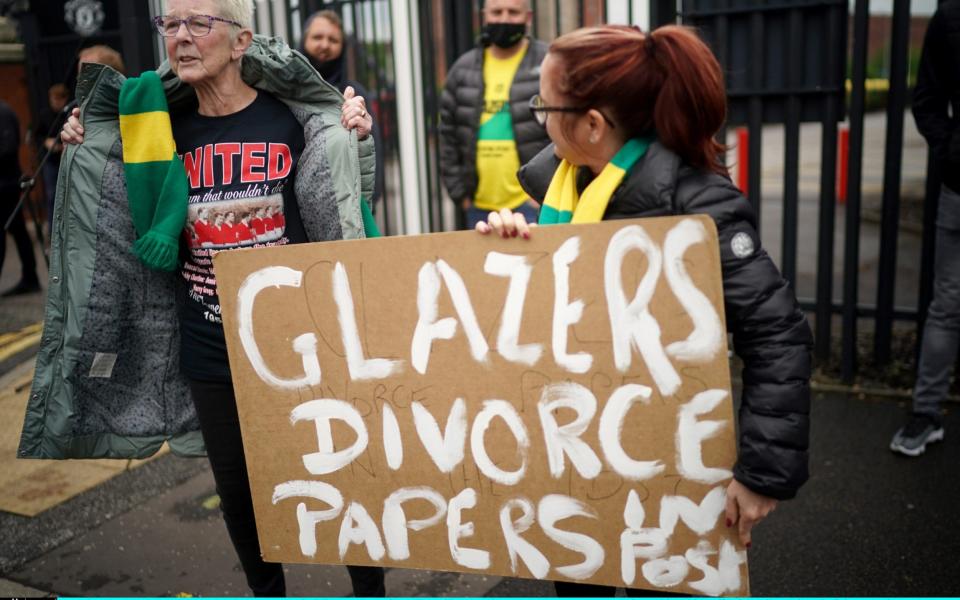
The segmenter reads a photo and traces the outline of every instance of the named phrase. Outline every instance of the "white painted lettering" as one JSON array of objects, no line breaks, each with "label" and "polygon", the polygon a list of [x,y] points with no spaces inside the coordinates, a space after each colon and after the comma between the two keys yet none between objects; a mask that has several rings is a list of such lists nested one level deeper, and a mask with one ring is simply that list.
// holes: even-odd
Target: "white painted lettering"
[{"label": "white painted lettering", "polygon": [[[304,455],[302,459],[307,470],[314,475],[322,475],[332,473],[346,466],[365,451],[368,443],[368,432],[362,417],[356,409],[347,402],[333,399],[319,399],[300,404],[291,411],[291,423],[295,424],[300,421],[314,420],[318,441],[318,452]],[[331,427],[332,420],[342,421],[353,429],[357,437],[353,445],[343,450],[334,451]]]},{"label": "white painted lettering", "polygon": [[463,547],[459,544],[460,539],[473,536],[474,532],[474,526],[472,522],[462,523],[462,510],[476,507],[476,491],[472,488],[466,488],[449,501],[447,512],[448,542],[452,558],[457,564],[472,569],[481,570],[490,568],[490,553],[484,550]]},{"label": "white painted lettering", "polygon": [[648,387],[636,384],[627,384],[615,390],[608,400],[601,415],[598,438],[607,462],[618,474],[631,481],[640,481],[649,479],[663,472],[665,467],[659,460],[651,461],[636,461],[628,456],[622,446],[622,431],[625,418],[632,405],[639,401],[648,405],[652,390]]},{"label": "white painted lettering", "polygon": [[501,324],[497,340],[497,350],[507,360],[529,366],[533,365],[540,359],[542,352],[542,344],[532,344],[518,345],[519,334],[523,312],[524,302],[532,271],[532,267],[526,257],[492,252],[487,255],[484,269],[486,273],[501,277],[510,277],[510,282],[501,320]]},{"label": "white painted lettering", "polygon": [[645,510],[636,491],[632,489],[629,492],[623,515],[626,526],[620,537],[621,553],[621,577],[626,585],[633,585],[636,577],[636,559],[656,559],[666,554],[669,534],[660,528],[644,528]]},{"label": "white painted lettering", "polygon": [[[589,445],[579,438],[588,427],[596,412],[597,404],[595,396],[585,387],[576,383],[559,383],[544,386],[538,405],[539,416],[546,447],[549,468],[553,478],[561,478],[565,469],[564,453],[568,456],[580,476],[586,479],[592,479],[598,476],[602,468],[601,462]],[[563,408],[573,410],[576,414],[576,419],[562,426],[558,426],[554,412]]]},{"label": "white painted lettering", "polygon": [[293,340],[293,349],[301,356],[304,373],[304,377],[293,379],[284,379],[274,374],[266,364],[257,344],[253,332],[253,310],[257,294],[270,287],[300,287],[302,282],[302,272],[285,267],[267,267],[249,275],[239,288],[237,304],[238,332],[242,346],[252,368],[264,382],[280,390],[296,390],[304,387],[321,384],[321,370],[317,355],[317,339],[314,333],[304,333]]},{"label": "white painted lettering", "polygon": [[595,512],[586,504],[574,498],[558,494],[552,494],[541,498],[538,507],[538,520],[545,534],[551,539],[566,549],[582,554],[585,558],[581,563],[559,567],[555,569],[560,574],[575,580],[584,580],[594,575],[603,564],[605,555],[603,546],[594,539],[586,535],[562,530],[556,527],[556,523],[562,520],[577,516],[592,518],[598,518]]},{"label": "white painted lettering", "polygon": [[331,485],[323,482],[295,480],[276,485],[271,503],[276,504],[285,499],[299,497],[307,497],[317,499],[329,505],[330,509],[318,511],[308,511],[305,503],[301,502],[297,507],[297,517],[299,529],[299,542],[302,554],[308,557],[314,557],[317,549],[315,528],[317,523],[334,519],[339,515],[343,508],[344,500],[338,489]]},{"label": "white painted lettering", "polygon": [[381,379],[399,373],[402,367],[402,361],[379,358],[369,359],[365,358],[357,326],[354,303],[348,277],[345,269],[341,263],[336,263],[333,276],[333,295],[338,308],[338,315],[344,349],[351,378],[357,380]]},{"label": "white painted lettering", "polygon": [[[527,464],[527,454],[530,443],[528,434],[522,420],[513,405],[503,400],[487,400],[475,418],[471,432],[471,449],[474,461],[481,472],[492,480],[503,485],[515,485],[523,478]],[[508,427],[515,438],[521,464],[514,472],[504,471],[494,464],[486,450],[485,443],[485,434],[489,428],[493,419],[500,417]]]},{"label": "white painted lettering", "polygon": [[385,556],[385,548],[376,525],[362,505],[356,502],[352,502],[345,513],[341,526],[338,539],[339,556],[342,561],[350,544],[364,544],[371,560],[378,561]]},{"label": "white painted lettering", "polygon": [[676,437],[676,445],[678,457],[677,465],[679,473],[685,478],[705,484],[713,484],[732,477],[731,470],[704,466],[702,458],[702,442],[718,434],[726,424],[726,421],[710,420],[698,421],[697,417],[711,412],[720,404],[727,395],[726,390],[714,389],[698,393],[690,402],[681,406],[678,415],[679,422]]},{"label": "white painted lettering", "polygon": [[[527,498],[514,498],[504,503],[500,511],[500,522],[511,563],[511,570],[516,575],[518,571],[518,557],[522,560],[533,576],[539,579],[545,578],[549,572],[550,564],[545,555],[529,542],[520,536],[534,524],[534,506]],[[523,514],[516,520],[512,520],[512,510],[518,507]]]},{"label": "white painted lettering", "polygon": [[[410,556],[409,542],[407,530],[419,531],[439,523],[445,515],[447,510],[447,503],[443,496],[431,488],[425,486],[402,488],[394,492],[384,501],[383,519],[383,531],[389,557],[393,560],[407,560]],[[405,502],[418,499],[424,500],[432,504],[436,512],[433,516],[426,519],[408,521],[403,506]]]},{"label": "white painted lettering", "polygon": [[416,431],[424,447],[440,471],[444,473],[449,473],[463,461],[465,453],[466,434],[467,426],[466,405],[462,398],[457,398],[451,407],[445,428],[445,433],[441,435],[438,423],[435,418],[420,402],[414,401],[411,405]]},{"label": "white painted lettering", "polygon": [[568,353],[568,328],[580,321],[585,304],[580,300],[569,302],[569,276],[570,264],[574,262],[579,254],[580,239],[572,236],[553,254],[553,264],[555,292],[554,297],[554,309],[552,325],[552,346],[554,359],[557,364],[572,373],[581,374],[589,371],[594,358],[586,352]]},{"label": "white painted lettering", "polygon": [[694,323],[694,329],[685,340],[672,343],[665,348],[668,354],[678,360],[687,362],[704,363],[713,359],[722,348],[724,331],[720,318],[711,301],[695,286],[686,269],[683,258],[685,252],[690,246],[707,241],[706,230],[701,222],[686,218],[668,232],[664,245],[664,271],[671,289]]},{"label": "white painted lettering", "polygon": [[[654,381],[664,396],[671,396],[680,388],[681,380],[665,353],[660,339],[661,331],[658,323],[649,311],[648,306],[653,296],[662,266],[662,253],[642,227],[635,225],[623,228],[611,238],[605,258],[604,268],[605,288],[612,336],[615,365],[620,372],[626,373],[631,364],[633,347],[637,348],[644,360]],[[638,286],[633,300],[628,303],[624,293],[622,279],[622,265],[625,257],[631,250],[641,250],[648,260],[647,271]]]}]

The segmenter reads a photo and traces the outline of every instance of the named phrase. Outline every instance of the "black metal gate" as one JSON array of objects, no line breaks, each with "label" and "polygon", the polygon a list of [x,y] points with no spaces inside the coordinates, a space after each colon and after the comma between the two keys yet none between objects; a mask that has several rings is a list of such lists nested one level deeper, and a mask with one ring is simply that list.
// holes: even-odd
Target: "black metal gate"
[{"label": "black metal gate", "polygon": [[873,360],[878,366],[890,362],[892,330],[895,320],[915,321],[920,332],[932,290],[934,224],[939,183],[931,162],[928,170],[920,280],[916,308],[895,309],[896,264],[899,233],[901,172],[905,110],[908,106],[907,77],[910,13],[910,0],[894,0],[888,45],[890,60],[880,233],[880,250],[875,304],[860,304],[857,294],[860,288],[865,91],[870,12],[869,0],[857,0],[853,6],[852,51],[850,55],[849,159],[846,195],[842,300],[834,300],[835,169],[837,157],[837,122],[843,120],[850,6],[847,0],[771,0],[761,3],[749,0],[684,0],[681,21],[699,27],[713,47],[728,74],[731,125],[745,124],[749,131],[749,200],[760,210],[761,134],[764,123],[784,123],[785,133],[782,258],[781,267],[785,277],[796,284],[797,262],[797,192],[799,129],[800,121],[819,120],[823,126],[815,298],[802,299],[805,308],[815,312],[816,355],[823,363],[830,360],[835,315],[841,315],[841,374],[844,381],[852,381],[858,369],[857,342],[860,319],[873,318]]},{"label": "black metal gate", "polygon": [[68,0],[33,0],[17,17],[21,36],[28,58],[28,81],[34,114],[38,114],[46,105],[48,88],[55,83],[64,83],[72,90],[76,82],[77,54],[81,48],[96,44],[105,44],[121,52],[129,72],[137,73],[156,67],[157,62],[148,21],[150,15],[148,0],[98,0],[90,4],[102,12],[102,20],[95,32],[84,35],[84,27],[68,24]]},{"label": "black metal gate", "polygon": [[[815,314],[816,354],[820,361],[830,361],[832,341],[840,334],[842,377],[849,382],[857,374],[858,327],[872,319],[874,363],[883,364],[890,360],[892,331],[896,320],[923,324],[932,289],[934,227],[939,184],[932,162],[928,168],[920,273],[914,307],[895,307],[897,246],[899,241],[900,183],[904,134],[911,7],[909,0],[892,0],[893,11],[886,34],[890,59],[876,300],[872,303],[860,303],[863,159],[870,0],[651,0],[648,4],[651,27],[676,21],[697,27],[712,46],[727,73],[730,112],[728,126],[745,126],[749,133],[748,198],[760,212],[763,128],[782,125],[784,134],[783,210],[780,266],[786,278],[797,284],[798,248],[813,242],[797,235],[800,124],[817,121],[822,129],[821,166],[836,164],[838,124],[849,116],[849,160],[845,208],[836,208],[836,169],[821,168],[816,230],[815,293],[801,302]],[[19,22],[29,56],[43,58],[31,61],[30,86],[37,109],[49,84],[74,77],[76,51],[81,45],[101,41],[122,50],[132,73],[157,65],[153,42],[141,26],[149,15],[148,0],[101,0],[107,17],[96,38],[85,40],[65,26],[62,0],[36,0]],[[399,0],[273,0],[283,4],[291,45],[299,44],[301,21],[312,11],[330,7],[342,15],[351,50],[352,77],[367,86],[375,95],[374,111],[384,135],[380,156],[389,164],[399,161],[396,94],[397,61],[411,61],[411,56],[396,57],[392,16]],[[405,159],[423,161],[426,174],[427,229],[436,232],[449,226],[438,173],[438,100],[447,69],[459,55],[474,46],[479,30],[483,0],[420,0],[412,17],[419,32],[419,67],[424,120],[418,124],[426,141],[420,156]],[[608,6],[623,6],[629,21],[637,20],[631,0],[618,5],[602,0],[531,0],[535,14],[533,35],[545,41],[579,26],[606,22]],[[843,250],[842,290],[835,290],[833,255]],[[384,205],[421,201],[417,198],[402,198],[387,184]],[[834,236],[839,214],[845,217],[841,247],[835,247]],[[389,223],[391,210],[383,211],[388,233],[398,230]]]},{"label": "black metal gate", "polygon": [[[749,132],[748,197],[759,213],[761,205],[762,133],[764,125],[784,125],[784,162],[781,270],[790,283],[796,284],[798,268],[798,192],[800,124],[817,121],[822,126],[821,165],[832,167],[837,161],[838,125],[849,116],[849,149],[842,249],[834,246],[837,221],[836,169],[821,168],[817,232],[816,285],[814,297],[800,299],[805,309],[815,313],[816,355],[821,364],[830,361],[838,315],[841,341],[841,371],[843,380],[852,381],[858,370],[857,339],[864,319],[873,319],[873,361],[881,366],[891,360],[891,333],[895,321],[915,322],[920,331],[931,296],[934,228],[939,182],[931,162],[927,178],[920,280],[915,308],[897,308],[894,304],[900,204],[900,175],[903,156],[904,113],[908,105],[907,86],[908,35],[911,17],[909,0],[894,0],[888,35],[889,73],[877,291],[873,305],[859,302],[861,213],[866,74],[870,0],[666,0],[655,0],[649,4],[651,27],[677,21],[697,27],[714,50],[727,74],[729,109],[728,126],[745,126]],[[442,4],[446,32],[455,32],[455,40],[439,48],[425,42],[425,63],[449,63],[472,46],[479,26],[482,0],[424,0],[421,10],[430,11]],[[576,2],[577,20],[561,19],[561,3],[545,0],[532,2],[535,12],[547,10],[557,19],[553,24],[537,20],[534,34],[544,40],[578,25],[589,25],[590,1]],[[435,137],[436,85],[425,87],[431,134]],[[836,299],[834,285],[834,253],[843,250],[842,289]],[[606,20],[606,2],[595,3],[600,22]],[[431,201],[440,202],[438,189]]]}]

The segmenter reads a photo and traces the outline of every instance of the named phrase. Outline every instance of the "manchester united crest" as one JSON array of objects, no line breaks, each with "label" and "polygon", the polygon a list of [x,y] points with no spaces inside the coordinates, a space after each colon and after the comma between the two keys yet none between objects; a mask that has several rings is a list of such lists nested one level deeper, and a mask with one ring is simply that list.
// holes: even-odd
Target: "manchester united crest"
[{"label": "manchester united crest", "polygon": [[66,22],[74,32],[83,37],[87,37],[97,33],[102,27],[105,17],[103,6],[101,0],[69,0],[64,6],[64,17]]}]

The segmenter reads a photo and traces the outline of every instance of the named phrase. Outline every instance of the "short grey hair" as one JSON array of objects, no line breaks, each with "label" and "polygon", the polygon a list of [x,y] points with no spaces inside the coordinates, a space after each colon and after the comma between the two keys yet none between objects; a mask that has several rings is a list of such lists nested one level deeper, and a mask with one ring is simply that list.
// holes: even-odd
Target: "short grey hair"
[{"label": "short grey hair", "polygon": [[253,0],[216,0],[216,3],[219,7],[221,17],[240,23],[242,28],[253,29],[253,13],[254,11]]},{"label": "short grey hair", "polygon": [[[242,28],[253,29],[253,15],[254,9],[253,0],[215,0],[219,14],[215,15],[239,23]],[[164,6],[166,10],[166,1]]]}]

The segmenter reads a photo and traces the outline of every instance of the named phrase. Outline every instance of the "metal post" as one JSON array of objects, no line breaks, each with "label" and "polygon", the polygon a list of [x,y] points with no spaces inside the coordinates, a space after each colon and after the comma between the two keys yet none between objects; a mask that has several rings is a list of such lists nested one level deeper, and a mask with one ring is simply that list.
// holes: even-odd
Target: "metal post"
[{"label": "metal post", "polygon": [[894,0],[891,53],[890,88],[887,107],[886,139],[878,284],[877,297],[877,316],[875,322],[874,354],[876,362],[881,365],[887,364],[890,360],[896,274],[900,203],[900,192],[904,113],[906,98],[907,56],[909,41],[910,13],[910,0]]},{"label": "metal post", "polygon": [[[801,99],[794,93],[787,98],[786,109],[784,161],[784,196],[782,226],[782,239],[781,270],[784,277],[795,289],[796,283],[799,165],[800,123]],[[802,36],[803,16],[799,9],[793,9],[789,12],[787,32],[788,61],[787,66],[787,84],[789,89],[794,90],[799,89],[802,72],[802,55],[804,48]]]},{"label": "metal post", "polygon": [[130,73],[138,73],[155,68],[158,62],[155,52],[153,33],[150,29],[150,9],[148,3],[144,0],[123,0],[117,2],[124,61]]},{"label": "metal post", "polygon": [[842,380],[851,384],[857,369],[857,333],[859,274],[859,241],[861,218],[861,191],[867,48],[869,29],[869,0],[857,0],[855,7],[853,51],[852,88],[850,107],[850,155],[846,210],[843,297],[842,353]]},{"label": "metal post", "polygon": [[[820,200],[818,238],[816,304],[815,355],[823,364],[829,361],[831,353],[833,306],[834,243],[836,200],[836,169],[832,167],[837,164],[837,124],[844,99],[844,92],[842,84],[837,92],[824,98],[822,129]],[[827,40],[846,40],[846,6],[829,11],[827,28]],[[828,54],[830,72],[837,73],[838,83],[844,80],[844,64],[843,55],[837,51]]]},{"label": "metal post", "polygon": [[476,38],[473,26],[473,3],[460,0],[443,0],[445,36],[444,35],[447,68],[449,68],[457,58],[475,46]]},{"label": "metal post", "polygon": [[420,125],[424,121],[422,78],[420,52],[420,33],[416,16],[419,12],[420,0],[391,2],[395,38],[397,113],[405,116],[397,122],[398,137],[400,144],[400,156],[403,211],[403,221],[402,234],[418,234],[423,232],[423,199],[427,197],[427,191],[424,155],[426,148],[423,129]]},{"label": "metal post", "polygon": [[432,13],[432,0],[424,0],[420,12],[420,27],[423,34],[421,39],[425,41],[422,45],[422,67],[424,92],[423,97],[425,118],[423,123],[424,137],[428,142],[424,152],[425,170],[427,175],[426,188],[428,192],[427,216],[429,232],[443,231],[442,210],[442,195],[440,190],[438,169],[439,161],[439,144],[429,142],[438,140],[439,99],[437,90],[435,50],[432,41],[434,37]]},{"label": "metal post", "polygon": [[[762,197],[761,186],[762,153],[763,97],[755,93],[749,100],[750,110],[748,125],[750,138],[748,171],[749,175],[748,189],[749,189],[748,199],[753,206],[757,217],[758,229],[761,221],[761,203]],[[764,61],[764,28],[763,13],[755,12],[750,15],[750,51],[753,58],[750,71],[750,85],[755,91],[763,88]]]},{"label": "metal post", "polygon": [[650,30],[654,29],[660,26],[675,23],[677,16],[677,4],[676,0],[650,0]]}]

